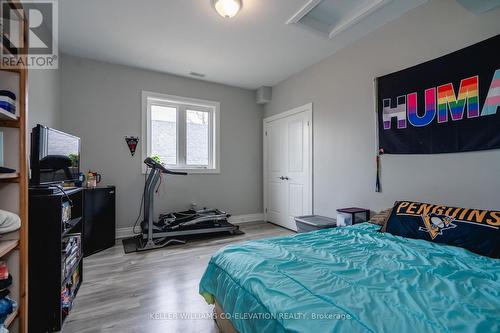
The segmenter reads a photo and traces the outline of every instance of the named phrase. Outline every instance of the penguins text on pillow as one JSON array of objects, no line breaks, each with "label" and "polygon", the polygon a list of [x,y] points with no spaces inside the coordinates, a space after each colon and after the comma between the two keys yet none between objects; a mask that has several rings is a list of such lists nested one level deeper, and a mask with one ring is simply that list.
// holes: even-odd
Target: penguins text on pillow
[{"label": "penguins text on pillow", "polygon": [[395,203],[391,214],[382,230],[397,236],[418,239],[422,239],[433,242],[446,244],[464,248],[479,254],[495,258],[500,258],[500,211],[491,211],[474,209],[451,207],[435,204],[402,201]]}]

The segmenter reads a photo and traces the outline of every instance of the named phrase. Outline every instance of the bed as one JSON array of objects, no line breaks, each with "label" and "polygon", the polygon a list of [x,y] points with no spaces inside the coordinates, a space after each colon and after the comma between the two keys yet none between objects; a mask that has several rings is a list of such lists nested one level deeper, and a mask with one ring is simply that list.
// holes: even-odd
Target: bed
[{"label": "bed", "polygon": [[225,247],[213,256],[200,282],[200,293],[209,304],[216,304],[223,319],[230,319],[230,326],[241,333],[254,332],[459,332],[500,332],[500,260],[478,255],[461,248],[401,237],[378,232],[379,226],[363,223],[354,226],[329,229],[285,237],[254,241]]}]

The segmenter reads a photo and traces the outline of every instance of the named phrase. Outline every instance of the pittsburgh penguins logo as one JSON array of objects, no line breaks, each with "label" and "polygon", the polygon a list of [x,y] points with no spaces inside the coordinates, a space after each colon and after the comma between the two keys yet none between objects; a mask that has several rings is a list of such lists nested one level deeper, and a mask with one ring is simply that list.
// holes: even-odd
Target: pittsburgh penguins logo
[{"label": "pittsburgh penguins logo", "polygon": [[435,239],[439,235],[443,235],[443,231],[455,228],[457,225],[453,223],[454,218],[448,216],[431,213],[426,215],[421,215],[425,227],[419,227],[419,231],[429,232],[431,239]]}]

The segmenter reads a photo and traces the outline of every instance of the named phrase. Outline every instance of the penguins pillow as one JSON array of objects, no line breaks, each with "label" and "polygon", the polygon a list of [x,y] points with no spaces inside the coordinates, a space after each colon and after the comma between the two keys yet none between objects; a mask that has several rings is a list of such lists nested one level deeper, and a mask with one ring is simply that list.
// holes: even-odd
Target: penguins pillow
[{"label": "penguins pillow", "polygon": [[422,203],[406,201],[396,202],[389,218],[381,231],[408,238],[419,239],[461,247],[479,254],[495,258],[500,258],[500,211],[491,211],[474,209],[451,207],[435,204]]}]

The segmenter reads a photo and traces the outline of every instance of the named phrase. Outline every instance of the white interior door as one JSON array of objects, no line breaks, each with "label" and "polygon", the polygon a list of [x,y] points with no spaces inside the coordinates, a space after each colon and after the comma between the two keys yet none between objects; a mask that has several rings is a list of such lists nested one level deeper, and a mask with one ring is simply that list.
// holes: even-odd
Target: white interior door
[{"label": "white interior door", "polygon": [[302,107],[288,111],[279,115],[264,119],[264,204],[266,220],[296,231],[295,216],[312,214],[312,109],[312,105],[308,104]]},{"label": "white interior door", "polygon": [[268,156],[266,165],[268,178],[267,183],[267,212],[268,220],[274,223],[281,225],[285,224],[286,208],[286,189],[283,177],[285,173],[285,165],[286,151],[285,144],[286,136],[284,122],[280,120],[276,120],[267,124],[265,132],[266,138],[265,142],[267,148]]}]

